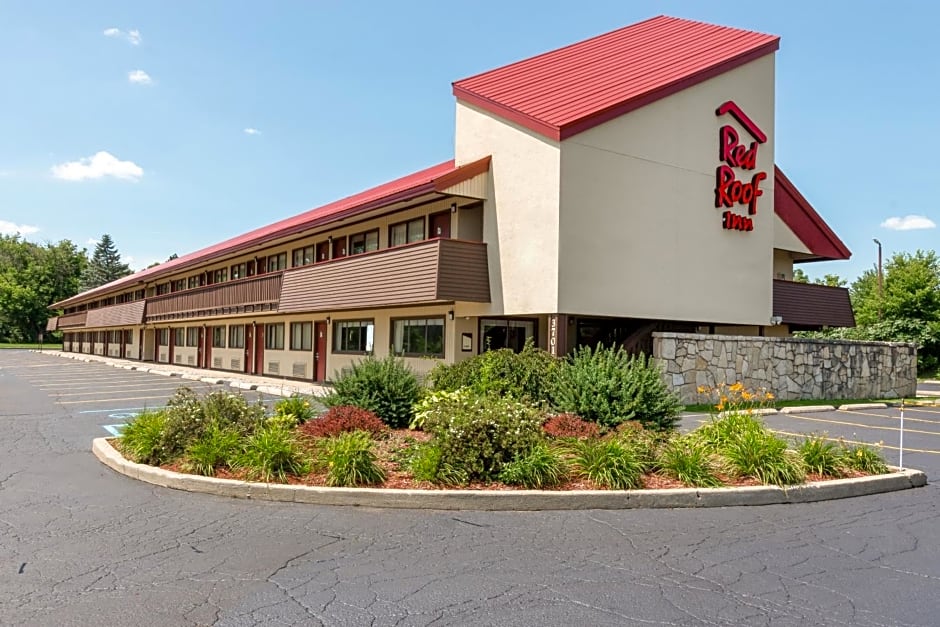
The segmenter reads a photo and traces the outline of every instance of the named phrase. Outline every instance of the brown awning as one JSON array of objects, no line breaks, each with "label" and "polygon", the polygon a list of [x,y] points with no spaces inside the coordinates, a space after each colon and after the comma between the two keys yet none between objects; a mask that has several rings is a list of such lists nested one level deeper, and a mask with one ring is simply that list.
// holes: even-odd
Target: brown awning
[{"label": "brown awning", "polygon": [[811,328],[834,327],[855,327],[855,321],[848,290],[843,288],[781,280],[773,280],[773,308],[774,316],[782,317],[782,323],[795,327]]},{"label": "brown awning", "polygon": [[143,299],[136,301],[91,310],[87,311],[86,327],[108,327],[140,325],[143,321],[145,302]]},{"label": "brown awning", "polygon": [[53,331],[57,330],[58,317],[52,317],[47,320],[46,331]]}]

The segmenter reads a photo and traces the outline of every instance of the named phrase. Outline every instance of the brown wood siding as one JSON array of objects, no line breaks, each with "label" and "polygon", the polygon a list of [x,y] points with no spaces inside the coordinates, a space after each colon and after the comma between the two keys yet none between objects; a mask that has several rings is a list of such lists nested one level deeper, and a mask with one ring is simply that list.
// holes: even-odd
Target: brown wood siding
[{"label": "brown wood siding", "polygon": [[57,327],[58,329],[79,327],[84,327],[86,321],[87,311],[64,315],[59,317]]},{"label": "brown wood siding", "polygon": [[455,240],[440,240],[440,260],[438,268],[438,300],[445,300],[476,302],[490,302],[490,290],[486,244],[481,243]]},{"label": "brown wood siding", "polygon": [[46,331],[53,331],[57,330],[58,317],[52,317],[47,320]]},{"label": "brown wood siding", "polygon": [[[489,302],[488,275],[485,244],[439,239],[348,257],[343,259],[286,272],[278,311],[289,313],[409,305],[451,300],[469,300],[477,302]],[[450,266],[442,273],[442,266]]]},{"label": "brown wood siding", "polygon": [[773,280],[773,315],[781,317],[784,324],[800,327],[855,327],[855,321],[847,288],[842,288],[780,280]]},{"label": "brown wood siding", "polygon": [[86,324],[87,327],[113,327],[137,325],[141,324],[143,320],[145,305],[145,300],[140,300],[132,302],[90,310],[89,309]]},{"label": "brown wood siding", "polygon": [[282,281],[283,273],[277,272],[251,278],[217,284],[148,299],[146,309],[146,321],[152,322],[204,316],[219,315],[244,311],[249,307],[252,312],[255,307],[276,309]]}]

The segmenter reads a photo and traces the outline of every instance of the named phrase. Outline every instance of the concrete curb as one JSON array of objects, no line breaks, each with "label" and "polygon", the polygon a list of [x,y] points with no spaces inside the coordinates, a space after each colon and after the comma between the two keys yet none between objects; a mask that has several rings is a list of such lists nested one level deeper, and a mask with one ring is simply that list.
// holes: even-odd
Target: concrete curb
[{"label": "concrete curb", "polygon": [[769,407],[767,408],[755,408],[739,411],[724,411],[717,414],[717,418],[723,418],[730,415],[742,413],[746,414],[763,416],[766,415],[770,415],[779,413],[776,408]]},{"label": "concrete curb", "polygon": [[838,406],[838,410],[842,411],[851,410],[874,409],[883,409],[888,408],[888,403],[856,403],[854,404],[846,404]]},{"label": "concrete curb", "polygon": [[414,509],[499,511],[720,507],[802,503],[855,497],[925,486],[928,478],[922,471],[897,468],[892,474],[812,483],[786,488],[771,486],[752,486],[736,488],[691,488],[656,490],[604,491],[549,491],[527,490],[495,491],[465,490],[405,490],[370,488],[334,488],[248,482],[182,474],[125,460],[112,446],[106,437],[93,440],[93,452],[100,461],[117,472],[137,480],[169,488],[228,497],[313,504]]},{"label": "concrete curb", "polygon": [[785,414],[810,413],[816,412],[835,411],[835,407],[831,405],[814,405],[812,406],[805,406],[785,407],[779,410],[780,413]]}]

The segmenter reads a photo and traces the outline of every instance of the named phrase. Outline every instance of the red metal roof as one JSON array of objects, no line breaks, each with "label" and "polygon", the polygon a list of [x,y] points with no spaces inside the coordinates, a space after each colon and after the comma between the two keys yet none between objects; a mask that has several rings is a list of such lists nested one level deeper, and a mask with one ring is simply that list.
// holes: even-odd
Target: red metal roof
[{"label": "red metal roof", "polygon": [[362,192],[265,226],[112,282],[51,305],[52,308],[59,308],[124,287],[129,288],[135,284],[153,280],[217,258],[227,256],[244,249],[327,224],[336,220],[365,212],[398,202],[410,200],[429,193],[433,193],[489,170],[490,156],[458,167],[453,159]]},{"label": "red metal roof", "polygon": [[561,140],[775,51],[779,46],[779,37],[760,33],[665,16],[659,16],[590,39],[455,82],[452,90],[456,97],[553,139]]},{"label": "red metal roof", "polygon": [[812,260],[844,260],[850,258],[851,252],[780,169],[775,165],[775,175],[774,198],[775,212],[783,221],[806,246],[816,258]]}]

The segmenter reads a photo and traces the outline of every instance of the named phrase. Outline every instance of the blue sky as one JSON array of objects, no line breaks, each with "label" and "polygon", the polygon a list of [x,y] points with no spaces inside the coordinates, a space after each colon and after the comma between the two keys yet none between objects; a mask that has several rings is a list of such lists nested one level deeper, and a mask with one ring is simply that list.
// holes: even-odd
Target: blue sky
[{"label": "blue sky", "polygon": [[107,231],[135,269],[174,253],[183,254],[452,157],[454,131],[452,81],[662,13],[781,35],[777,66],[776,161],[853,251],[853,260],[802,266],[813,277],[830,271],[852,279],[876,261],[875,236],[889,253],[939,247],[937,227],[897,230],[897,223],[925,227],[939,222],[940,40],[935,31],[939,10],[930,2],[726,2],[716,1],[512,2],[483,0],[467,5],[433,2],[116,2],[0,2],[0,232],[21,231],[34,241],[69,239],[92,250],[94,240]]}]

